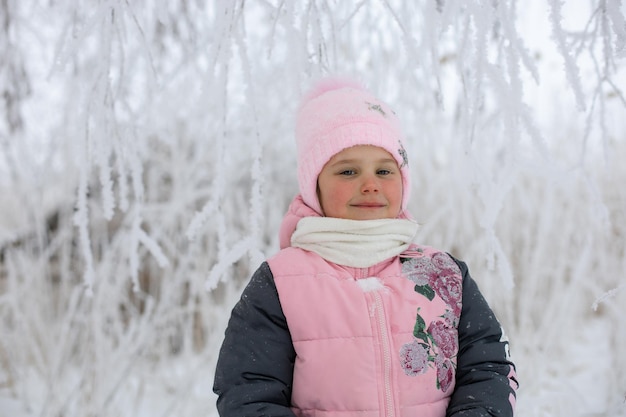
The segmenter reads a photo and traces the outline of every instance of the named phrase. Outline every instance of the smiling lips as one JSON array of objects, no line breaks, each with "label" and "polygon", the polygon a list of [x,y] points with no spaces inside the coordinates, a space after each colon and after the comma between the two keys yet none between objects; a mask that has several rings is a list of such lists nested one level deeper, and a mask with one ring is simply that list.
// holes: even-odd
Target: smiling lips
[{"label": "smiling lips", "polygon": [[363,208],[381,208],[386,207],[386,204],[382,203],[372,202],[362,202],[364,203],[359,203],[351,204],[352,207]]}]

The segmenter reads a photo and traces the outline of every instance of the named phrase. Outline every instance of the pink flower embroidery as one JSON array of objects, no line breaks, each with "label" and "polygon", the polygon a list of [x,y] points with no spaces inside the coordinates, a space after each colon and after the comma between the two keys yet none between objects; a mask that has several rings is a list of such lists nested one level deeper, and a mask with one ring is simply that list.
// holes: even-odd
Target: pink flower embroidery
[{"label": "pink flower embroidery", "polygon": [[458,344],[457,331],[447,322],[439,320],[431,323],[428,329],[428,333],[432,335],[434,343],[446,358],[452,358],[457,354],[458,348]]},{"label": "pink flower embroidery", "polygon": [[400,351],[400,358],[403,370],[408,376],[416,376],[425,373],[428,368],[429,357],[427,348],[416,340],[412,342],[403,345]]},{"label": "pink flower embroidery", "polygon": [[437,373],[437,388],[445,392],[449,390],[453,384],[455,364],[452,360],[458,353],[458,332],[456,328],[459,322],[462,306],[462,278],[456,262],[448,255],[444,253],[436,253],[430,257],[426,256],[418,256],[404,260],[402,270],[406,277],[415,283],[415,291],[425,297],[429,301],[433,301],[437,295],[447,306],[444,313],[436,320],[432,321],[427,325],[418,308],[416,320],[413,332],[414,340],[402,346],[400,353],[401,364],[405,373],[410,376],[420,375],[428,371],[429,367],[435,368]]},{"label": "pink flower embroidery", "polygon": [[430,284],[438,295],[449,305],[457,319],[460,317],[461,311],[462,287],[462,283],[458,276],[453,274],[448,275],[438,276],[435,277],[431,276]]},{"label": "pink flower embroidery", "polygon": [[462,280],[458,266],[450,256],[444,253],[439,252],[430,257],[424,256],[422,257],[410,258],[403,263],[402,270],[406,277],[416,284],[415,291],[432,300],[435,294],[439,296],[449,307],[455,317],[454,324],[458,324],[462,306]]},{"label": "pink flower embroidery", "polygon": [[426,258],[412,258],[407,261],[405,261],[402,268],[405,275],[418,286],[428,285],[430,282],[431,276],[437,273],[432,262]]},{"label": "pink flower embroidery", "polygon": [[449,255],[440,252],[433,255],[431,259],[434,266],[441,271],[451,272],[453,273],[458,271],[458,266]]},{"label": "pink flower embroidery", "polygon": [[450,388],[454,379],[453,364],[448,358],[443,360],[436,360],[435,362],[437,369],[437,376],[438,386],[441,391],[447,392]]}]

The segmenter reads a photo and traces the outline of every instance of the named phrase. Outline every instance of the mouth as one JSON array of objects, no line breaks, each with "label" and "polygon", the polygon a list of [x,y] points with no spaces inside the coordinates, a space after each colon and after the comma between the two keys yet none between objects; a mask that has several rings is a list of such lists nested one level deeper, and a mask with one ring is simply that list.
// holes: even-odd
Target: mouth
[{"label": "mouth", "polygon": [[371,209],[382,208],[386,207],[386,205],[382,203],[356,203],[358,204],[353,204],[350,206],[358,208]]}]

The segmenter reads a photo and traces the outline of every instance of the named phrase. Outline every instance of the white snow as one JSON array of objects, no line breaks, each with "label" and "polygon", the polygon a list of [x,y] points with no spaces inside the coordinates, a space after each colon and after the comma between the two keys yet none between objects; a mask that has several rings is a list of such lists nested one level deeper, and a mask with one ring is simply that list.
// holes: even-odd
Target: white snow
[{"label": "white snow", "polygon": [[393,107],[405,127],[414,186],[410,208],[420,225],[419,240],[463,258],[507,331],[520,380],[517,416],[626,416],[626,286],[626,94],[626,5],[620,0],[543,1],[485,0],[451,1],[258,1],[176,2],[111,0],[62,2],[9,0],[0,4],[0,14],[10,24],[0,32],[0,417],[60,416],[217,416],[212,384],[215,362],[229,314],[247,280],[263,259],[278,250],[278,227],[288,204],[297,191],[293,124],[299,96],[315,77],[329,73],[356,75]]}]

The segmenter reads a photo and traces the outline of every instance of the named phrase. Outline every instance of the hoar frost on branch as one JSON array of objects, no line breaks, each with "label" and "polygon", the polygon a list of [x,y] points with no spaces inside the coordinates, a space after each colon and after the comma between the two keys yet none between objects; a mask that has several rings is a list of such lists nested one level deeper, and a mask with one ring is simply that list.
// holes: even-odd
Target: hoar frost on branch
[{"label": "hoar frost on branch", "polygon": [[[330,73],[356,75],[394,106],[409,136],[408,152],[415,181],[411,210],[421,224],[420,240],[447,249],[467,261],[511,336],[522,383],[518,415],[619,414],[626,377],[610,370],[626,368],[624,326],[618,307],[626,292],[620,280],[626,267],[626,196],[621,185],[626,177],[624,132],[626,35],[625,6],[620,0],[559,1],[469,0],[240,1],[178,2],[113,0],[60,2],[6,0],[0,3],[0,108],[0,183],[3,193],[0,222],[0,398],[12,398],[36,415],[153,415],[150,404],[159,398],[159,413],[194,416],[212,406],[211,371],[230,308],[258,263],[278,248],[277,233],[282,215],[296,191],[293,117],[300,93],[318,76]],[[602,358],[589,367],[575,347],[592,345]],[[589,380],[604,381],[597,399],[583,396]],[[541,348],[549,339],[552,351]]]}]

